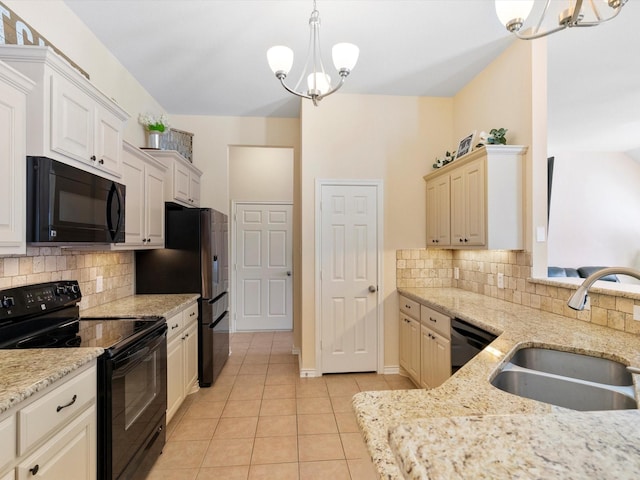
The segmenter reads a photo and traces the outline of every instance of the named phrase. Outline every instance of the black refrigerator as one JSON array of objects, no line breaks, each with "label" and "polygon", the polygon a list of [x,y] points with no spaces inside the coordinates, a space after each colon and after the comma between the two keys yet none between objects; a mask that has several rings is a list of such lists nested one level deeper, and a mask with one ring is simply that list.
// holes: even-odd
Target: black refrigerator
[{"label": "black refrigerator", "polygon": [[229,355],[228,271],[228,216],[210,208],[189,208],[167,202],[165,206],[165,249],[136,251],[136,294],[200,293],[198,314],[199,328],[198,348],[199,382],[201,387],[209,387],[214,383],[227,360]]}]

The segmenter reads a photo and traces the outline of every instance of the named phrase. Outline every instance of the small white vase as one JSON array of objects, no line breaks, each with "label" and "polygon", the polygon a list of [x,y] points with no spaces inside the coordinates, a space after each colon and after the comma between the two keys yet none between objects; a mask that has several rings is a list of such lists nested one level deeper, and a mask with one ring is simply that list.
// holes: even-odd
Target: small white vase
[{"label": "small white vase", "polygon": [[149,130],[147,133],[147,148],[156,149],[160,149],[160,144],[161,132],[154,130]]}]

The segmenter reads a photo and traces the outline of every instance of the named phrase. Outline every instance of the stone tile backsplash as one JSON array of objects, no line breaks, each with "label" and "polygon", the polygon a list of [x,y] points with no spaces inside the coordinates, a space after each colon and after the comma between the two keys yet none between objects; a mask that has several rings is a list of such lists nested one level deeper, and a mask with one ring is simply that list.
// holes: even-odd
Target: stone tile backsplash
[{"label": "stone tile backsplash", "polygon": [[[640,334],[640,321],[633,320],[633,307],[640,304],[640,300],[620,296],[601,294],[590,292],[591,309],[578,312],[571,309],[565,304],[575,289],[529,282],[531,274],[531,256],[528,252],[515,251],[410,249],[397,251],[397,268],[396,275],[398,287],[454,287],[542,310],[632,333]],[[498,289],[498,273],[504,274],[504,289]],[[454,268],[459,268],[459,279],[453,279]]]},{"label": "stone tile backsplash", "polygon": [[[80,306],[81,310],[93,307],[134,294],[134,251],[115,252],[109,251],[89,251],[65,249],[57,247],[29,247],[26,256],[14,256],[0,257],[0,289],[9,288],[29,284],[60,280],[78,280],[83,297]],[[103,276],[103,292],[96,293],[96,276]]]}]

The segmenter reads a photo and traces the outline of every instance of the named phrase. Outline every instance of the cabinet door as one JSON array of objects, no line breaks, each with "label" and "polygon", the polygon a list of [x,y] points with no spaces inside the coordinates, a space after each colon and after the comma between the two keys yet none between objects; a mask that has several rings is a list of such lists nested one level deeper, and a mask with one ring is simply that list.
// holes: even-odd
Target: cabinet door
[{"label": "cabinet door", "polygon": [[460,245],[464,244],[465,232],[465,203],[464,174],[463,169],[459,169],[452,172],[450,178],[450,187],[451,189],[450,204],[451,224],[450,222],[451,234],[451,245]]},{"label": "cabinet door", "polygon": [[470,245],[484,245],[486,242],[485,229],[486,222],[485,201],[485,174],[484,163],[481,159],[471,163],[464,168],[465,184],[465,229],[466,233],[465,240]]},{"label": "cabinet door", "polygon": [[432,331],[432,388],[439,386],[451,376],[451,341]]},{"label": "cabinet door", "polygon": [[177,162],[174,162],[174,176],[173,195],[174,199],[185,202],[189,203],[190,174],[190,172],[187,167],[181,165]]},{"label": "cabinet door", "polygon": [[125,244],[133,246],[143,245],[143,240],[145,236],[145,170],[143,162],[126,152],[123,158],[122,167],[123,181],[126,186],[125,225]]},{"label": "cabinet door", "polygon": [[189,191],[189,203],[196,207],[200,205],[200,178],[196,173],[191,172],[190,176]]},{"label": "cabinet door", "polygon": [[400,347],[399,358],[400,366],[408,373],[409,373],[411,341],[411,335],[410,320],[407,316],[400,312]]},{"label": "cabinet door", "polygon": [[146,169],[145,182],[145,200],[146,236],[146,246],[154,246],[163,247],[165,239],[164,217],[165,213],[164,208],[164,174],[158,169],[148,165]]},{"label": "cabinet door", "polygon": [[95,405],[91,405],[88,409],[68,426],[37,450],[30,456],[20,463],[17,470],[17,480],[24,480],[36,478],[50,480],[95,480],[97,475],[96,454],[96,414]]},{"label": "cabinet door", "polygon": [[26,253],[25,234],[25,197],[26,113],[26,98],[24,93],[0,81],[0,132],[4,132],[0,137],[0,168],[2,172],[0,176],[0,254],[22,254]]},{"label": "cabinet door", "polygon": [[410,347],[409,352],[410,358],[408,371],[414,381],[418,384],[420,383],[421,357],[421,338],[420,323],[414,319],[410,319]]},{"label": "cabinet door", "polygon": [[421,370],[420,381],[419,383],[422,388],[433,388],[433,380],[432,369],[433,371],[432,358],[432,335],[430,330],[423,325],[420,332],[421,352]]},{"label": "cabinet door", "polygon": [[198,326],[197,319],[195,318],[189,321],[185,318],[185,323],[188,325],[185,329],[184,336],[184,357],[185,377],[184,390],[185,396],[189,394],[196,383],[198,378],[198,351],[197,330]]},{"label": "cabinet door", "polygon": [[169,422],[178,409],[184,399],[184,368],[183,359],[184,359],[182,335],[178,334],[167,346],[167,424]]},{"label": "cabinet door", "polygon": [[94,103],[89,97],[75,86],[63,78],[55,76],[52,78],[51,133],[51,150],[95,166],[96,160],[93,152],[94,124]]},{"label": "cabinet door", "polygon": [[450,245],[450,180],[449,175],[444,175],[427,183],[427,246],[446,246]]},{"label": "cabinet door", "polygon": [[97,159],[97,167],[120,177],[122,156],[122,122],[114,115],[102,107],[97,106],[95,110],[96,114],[95,121],[95,140],[94,153]]}]

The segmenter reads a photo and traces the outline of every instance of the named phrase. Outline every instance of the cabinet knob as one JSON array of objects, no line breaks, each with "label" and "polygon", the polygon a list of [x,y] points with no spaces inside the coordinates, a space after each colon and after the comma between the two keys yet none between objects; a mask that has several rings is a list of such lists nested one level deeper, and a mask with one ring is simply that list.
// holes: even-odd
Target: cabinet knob
[{"label": "cabinet knob", "polygon": [[96,160],[96,156],[94,155],[93,154],[90,158],[90,160],[95,162]]},{"label": "cabinet knob", "polygon": [[468,239],[466,238],[465,237],[464,242],[468,242]]},{"label": "cabinet knob", "polygon": [[28,471],[34,476],[38,473],[39,469],[39,465],[37,464]]},{"label": "cabinet knob", "polygon": [[460,237],[459,242],[463,242],[463,239],[461,238]]},{"label": "cabinet knob", "polygon": [[104,164],[104,160],[102,159],[100,159],[99,162],[99,164],[102,164],[100,165]]}]

